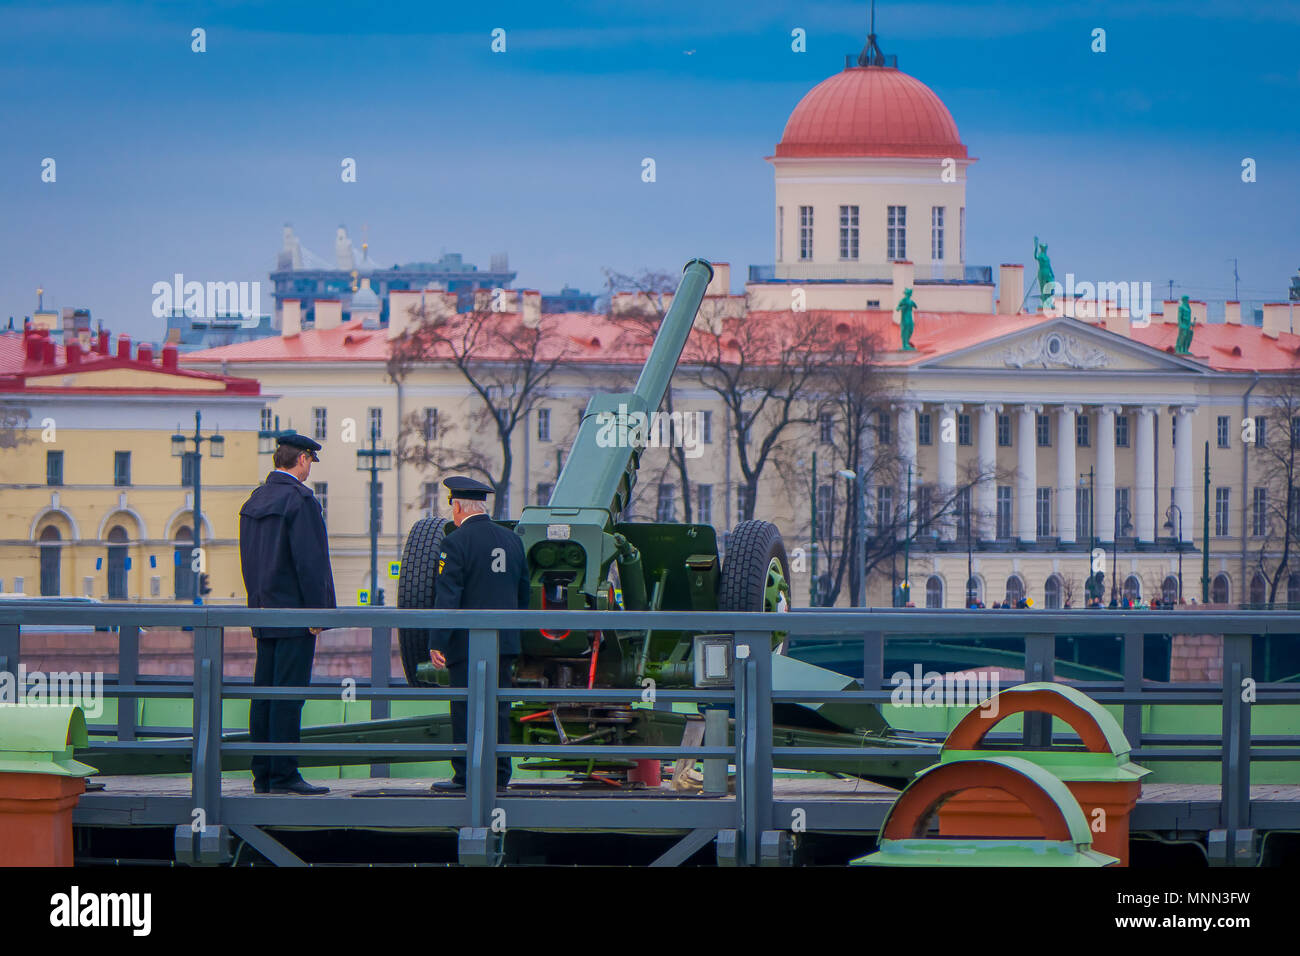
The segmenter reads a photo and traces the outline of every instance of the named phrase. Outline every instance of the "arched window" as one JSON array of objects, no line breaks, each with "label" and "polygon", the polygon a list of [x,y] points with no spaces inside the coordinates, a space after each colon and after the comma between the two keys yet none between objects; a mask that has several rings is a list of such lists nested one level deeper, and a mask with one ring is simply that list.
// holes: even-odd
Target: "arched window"
[{"label": "arched window", "polygon": [[40,595],[45,596],[56,596],[60,595],[61,577],[61,536],[58,528],[51,525],[43,529],[39,537],[40,570]]},{"label": "arched window", "polygon": [[1139,578],[1135,575],[1129,575],[1124,582],[1123,591],[1123,597],[1135,605],[1140,602],[1142,596],[1141,591],[1141,584]]},{"label": "arched window", "polygon": [[1023,580],[1016,573],[1007,578],[1006,585],[1006,597],[1011,606],[1014,607],[1025,597],[1025,588]]},{"label": "arched window", "polygon": [[929,609],[940,609],[944,607],[943,581],[941,577],[937,575],[931,575],[926,582],[926,607]]},{"label": "arched window", "polygon": [[983,590],[981,582],[978,577],[973,576],[967,579],[966,586],[966,603],[968,607],[983,600]]},{"label": "arched window", "polygon": [[1044,587],[1044,606],[1048,609],[1057,609],[1061,608],[1062,600],[1062,581],[1059,575],[1053,573],[1046,581]]},{"label": "arched window", "polygon": [[128,533],[121,525],[115,525],[108,533],[107,566],[108,595],[110,599],[127,599]]},{"label": "arched window", "polygon": [[1264,575],[1259,572],[1255,572],[1251,582],[1249,599],[1252,606],[1262,606],[1266,604],[1268,591],[1268,582]]},{"label": "arched window", "polygon": [[1180,598],[1178,580],[1176,576],[1168,575],[1162,583],[1162,601],[1167,604],[1176,604]]},{"label": "arched window", "polygon": [[1229,578],[1225,573],[1220,573],[1213,580],[1211,588],[1211,602],[1217,604],[1228,604],[1230,601],[1230,583]]},{"label": "arched window", "polygon": [[178,528],[173,538],[174,545],[174,598],[193,600],[195,594],[195,576],[192,568],[193,528],[183,526]]}]

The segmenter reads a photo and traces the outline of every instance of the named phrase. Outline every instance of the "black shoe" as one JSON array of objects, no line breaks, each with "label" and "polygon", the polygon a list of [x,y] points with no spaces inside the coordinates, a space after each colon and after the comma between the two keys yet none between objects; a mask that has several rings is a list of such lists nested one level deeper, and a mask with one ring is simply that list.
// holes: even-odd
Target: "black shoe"
[{"label": "black shoe", "polygon": [[275,794],[319,795],[329,793],[329,787],[313,785],[304,780],[300,779],[294,783],[284,787],[272,787],[269,792]]},{"label": "black shoe", "polygon": [[254,782],[253,787],[253,792],[256,794],[268,794],[270,789],[268,785],[262,783]]},{"label": "black shoe", "polygon": [[463,781],[457,781],[453,779],[436,781],[431,785],[430,790],[434,792],[464,792],[466,788]]}]

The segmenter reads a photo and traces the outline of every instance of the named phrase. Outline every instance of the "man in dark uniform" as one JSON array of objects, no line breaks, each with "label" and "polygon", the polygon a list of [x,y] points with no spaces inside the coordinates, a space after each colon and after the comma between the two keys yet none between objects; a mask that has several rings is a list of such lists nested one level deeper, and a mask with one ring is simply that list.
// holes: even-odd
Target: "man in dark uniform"
[{"label": "man in dark uniform", "polygon": [[[449,609],[527,609],[529,602],[529,582],[523,546],[517,534],[495,523],[486,513],[485,500],[492,489],[483,483],[464,477],[445,478],[455,531],[444,539],[439,559],[434,608]],[[434,629],[430,636],[430,658],[435,667],[449,669],[451,686],[468,687],[468,634],[467,630]],[[520,636],[518,630],[500,630],[498,680],[501,687],[513,684],[513,664],[520,651]],[[467,703],[453,701],[450,705],[453,740],[459,743],[467,740]],[[465,789],[465,758],[452,758],[453,780],[435,782],[431,788],[437,791],[455,791]],[[509,742],[509,703],[502,700],[498,706],[498,742]],[[511,759],[498,758],[497,783],[501,789],[508,785],[511,774]]]},{"label": "man in dark uniform", "polygon": [[[336,608],[336,601],[324,521],[320,503],[304,483],[322,445],[305,436],[294,434],[279,437],[273,460],[275,467],[240,510],[240,551],[242,572],[250,608]],[[257,647],[254,686],[305,686],[310,682],[316,636],[322,628],[252,628]],[[254,699],[250,703],[250,739],[255,742],[298,743],[303,700]],[[297,757],[256,755],[251,762],[255,793],[326,794],[328,787],[313,786],[299,775]]]}]

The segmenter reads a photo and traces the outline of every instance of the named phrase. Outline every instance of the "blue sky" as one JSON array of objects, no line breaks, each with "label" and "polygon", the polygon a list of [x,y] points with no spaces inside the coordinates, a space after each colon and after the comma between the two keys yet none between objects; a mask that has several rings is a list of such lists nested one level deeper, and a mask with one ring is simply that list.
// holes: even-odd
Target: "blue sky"
[{"label": "blue sky", "polygon": [[[747,265],[772,260],[772,150],[795,103],[864,44],[867,4],[852,2],[497,3],[493,4],[245,2],[193,4],[145,2],[0,3],[0,323],[32,312],[39,284],[49,306],[86,306],[111,329],[157,339],[163,331],[150,314],[152,284],[182,271],[190,280],[266,280],[286,221],[317,254],[331,256],[334,229],[344,222],[358,244],[365,224],[376,260],[406,262],[456,251],[485,268],[493,251],[507,251],[519,285],[553,291],[565,283],[598,290],[603,270],[676,269],[693,255],[731,262],[737,291]],[[976,163],[967,186],[969,263],[1029,262],[1035,232],[1050,242],[1057,276],[1153,281],[1154,291],[1221,299],[1232,294],[1232,256],[1240,258],[1241,298],[1280,301],[1300,261],[1300,3],[1138,2],[881,3],[876,17],[881,46],[946,102]],[[358,183],[340,182],[341,158],[357,158]],[[57,183],[40,182],[42,158],[57,159]],[[1258,161],[1257,183],[1240,181],[1243,156]],[[190,52],[192,28],[207,30],[207,53]],[[790,30],[807,30],[807,53],[790,51]],[[1091,31],[1107,30],[1107,53],[1090,52]],[[507,53],[490,52],[491,30],[506,30]],[[658,182],[642,183],[640,162],[656,159]]]}]

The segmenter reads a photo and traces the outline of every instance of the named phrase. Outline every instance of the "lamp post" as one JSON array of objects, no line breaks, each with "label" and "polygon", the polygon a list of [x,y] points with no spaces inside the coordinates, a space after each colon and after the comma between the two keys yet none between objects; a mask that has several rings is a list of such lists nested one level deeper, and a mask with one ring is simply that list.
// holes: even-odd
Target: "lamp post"
[{"label": "lamp post", "polygon": [[817,502],[817,452],[812,451],[812,475],[810,497],[811,519],[811,542],[810,546],[811,568],[810,593],[810,606],[815,607],[819,606],[818,595],[818,525]]},{"label": "lamp post", "polygon": [[903,580],[901,586],[902,606],[906,607],[910,596],[910,561],[911,517],[911,498],[912,466],[910,462],[908,466],[905,504],[907,509],[905,517],[906,522],[904,544],[904,565]]},{"label": "lamp post", "polygon": [[1112,562],[1111,566],[1112,574],[1111,601],[1118,604],[1117,587],[1117,560],[1118,540],[1121,535],[1132,530],[1131,519],[1131,513],[1126,505],[1118,505],[1116,509],[1116,525],[1112,553]]},{"label": "lamp post", "polygon": [[[1171,503],[1166,512],[1166,520],[1164,527],[1172,533],[1176,531],[1177,535],[1176,545],[1178,552],[1178,582],[1177,603],[1182,604],[1183,588],[1183,575],[1182,562],[1183,552],[1182,537],[1183,533],[1182,524],[1182,511],[1176,503]],[[1177,520],[1175,525],[1174,516],[1176,512]]]},{"label": "lamp post", "polygon": [[386,447],[379,447],[378,438],[378,428],[372,424],[369,449],[362,448],[357,451],[357,471],[370,471],[370,577],[371,583],[370,606],[382,606],[384,602],[383,589],[379,586],[377,562],[377,550],[379,503],[377,476],[380,471],[391,470],[391,450]]},{"label": "lamp post", "polygon": [[865,505],[865,476],[863,472],[844,469],[837,472],[838,476],[855,483],[857,511],[856,518],[856,545],[854,551],[856,588],[860,607],[867,607],[865,588],[865,538],[866,528]]},{"label": "lamp post", "polygon": [[218,431],[210,436],[203,436],[201,432],[201,411],[195,410],[195,430],[193,436],[187,436],[177,430],[171,439],[171,456],[183,459],[188,450],[190,441],[194,443],[192,476],[193,502],[193,545],[191,553],[191,570],[194,577],[194,587],[193,604],[202,605],[207,580],[201,542],[201,448],[204,441],[209,443],[211,455],[215,458],[224,457],[224,438]]},{"label": "lamp post", "polygon": [[1210,556],[1209,545],[1209,516],[1210,486],[1209,451],[1209,440],[1205,442],[1204,462],[1203,519],[1202,576],[1202,604],[1208,604],[1210,596],[1209,560]]}]

